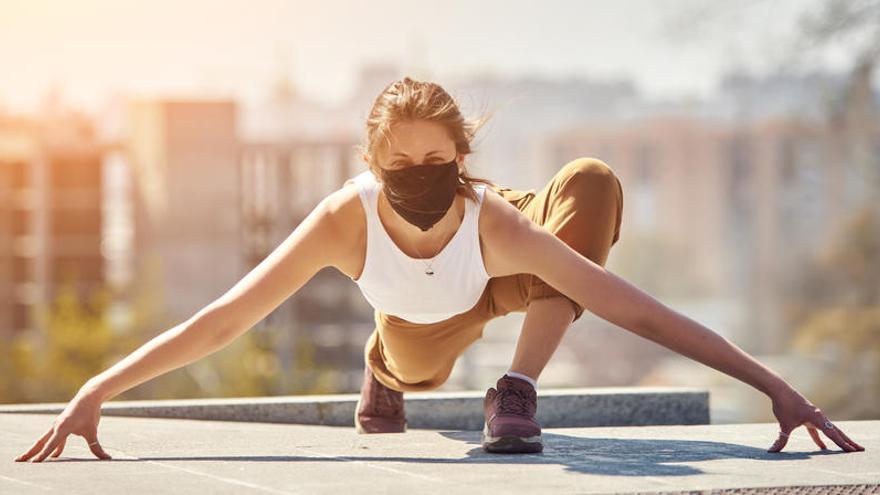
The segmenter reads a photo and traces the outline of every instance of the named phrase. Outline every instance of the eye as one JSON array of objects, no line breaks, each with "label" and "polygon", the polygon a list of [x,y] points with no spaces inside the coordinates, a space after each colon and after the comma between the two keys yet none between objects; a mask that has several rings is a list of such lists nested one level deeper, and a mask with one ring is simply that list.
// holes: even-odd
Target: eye
[{"label": "eye", "polygon": [[[425,159],[423,163],[427,164],[431,164],[442,163],[443,159],[436,155],[432,155]],[[398,168],[403,168],[407,164],[411,162],[404,160],[398,160],[391,163],[391,168],[397,169]]]}]

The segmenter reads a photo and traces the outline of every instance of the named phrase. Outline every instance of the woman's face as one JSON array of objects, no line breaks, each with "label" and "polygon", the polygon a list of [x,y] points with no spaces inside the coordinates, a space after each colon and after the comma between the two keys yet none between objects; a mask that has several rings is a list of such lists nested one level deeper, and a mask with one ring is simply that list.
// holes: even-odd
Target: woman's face
[{"label": "woman's face", "polygon": [[388,170],[394,170],[418,164],[445,164],[456,158],[456,150],[454,141],[449,137],[444,127],[437,123],[423,120],[417,120],[393,124],[389,136],[390,144],[383,141],[377,147],[376,153],[377,163],[380,168]]}]

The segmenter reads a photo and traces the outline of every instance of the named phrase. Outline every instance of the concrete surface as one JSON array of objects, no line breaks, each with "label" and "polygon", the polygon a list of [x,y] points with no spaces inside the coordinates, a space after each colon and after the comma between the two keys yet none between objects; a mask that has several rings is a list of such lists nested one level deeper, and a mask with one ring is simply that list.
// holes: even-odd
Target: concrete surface
[{"label": "concrete surface", "polygon": [[545,451],[539,454],[487,454],[479,446],[479,430],[412,430],[399,434],[360,435],[348,427],[120,417],[102,417],[98,438],[113,460],[97,461],[80,436],[69,437],[62,457],[37,463],[13,462],[13,458],[31,446],[49,427],[54,419],[44,414],[4,414],[0,416],[0,493],[127,493],[270,493],[274,494],[339,493],[615,493],[757,487],[812,486],[812,491],[789,490],[785,493],[830,493],[820,485],[842,485],[876,492],[880,477],[880,421],[835,421],[840,428],[867,450],[846,454],[827,438],[830,451],[819,451],[803,427],[796,429],[782,454],[765,452],[776,438],[776,423],[746,424],[608,427],[544,429]]},{"label": "concrete surface", "polygon": [[[682,387],[589,387],[591,388],[539,389],[536,419],[545,427],[571,427],[682,424],[709,424],[709,393],[705,389]],[[102,404],[102,414],[106,416],[127,416],[307,424],[353,427],[353,415],[359,395],[355,394],[322,395],[133,401],[110,401]],[[404,393],[408,425],[412,428],[480,430],[483,425],[483,402],[485,391],[431,392]],[[41,413],[58,414],[68,403],[0,405],[0,413]]]}]

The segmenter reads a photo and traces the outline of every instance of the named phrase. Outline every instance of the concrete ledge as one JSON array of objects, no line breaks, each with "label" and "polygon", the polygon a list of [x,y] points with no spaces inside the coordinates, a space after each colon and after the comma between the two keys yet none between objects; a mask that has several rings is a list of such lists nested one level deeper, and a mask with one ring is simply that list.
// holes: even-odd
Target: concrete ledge
[{"label": "concrete ledge", "polygon": [[[539,390],[536,419],[544,428],[607,426],[685,425],[709,424],[709,393],[705,389],[682,387],[593,387],[583,388]],[[132,401],[110,401],[102,404],[102,415],[275,423],[287,423],[353,427],[353,420],[358,394],[323,395]],[[486,391],[463,391],[459,392],[405,392],[405,406],[409,428],[479,430],[483,425],[483,399]],[[0,405],[0,413],[36,413],[59,414],[68,403]]]}]

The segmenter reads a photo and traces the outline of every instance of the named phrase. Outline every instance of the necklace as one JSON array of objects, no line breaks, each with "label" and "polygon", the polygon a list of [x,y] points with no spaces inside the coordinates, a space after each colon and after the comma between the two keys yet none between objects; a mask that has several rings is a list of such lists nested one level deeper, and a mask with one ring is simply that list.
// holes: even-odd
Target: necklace
[{"label": "necklace", "polygon": [[[431,260],[426,264],[425,274],[430,276],[435,273],[432,268],[433,262],[437,255],[429,259]],[[415,243],[412,243],[413,247],[419,256],[420,261],[425,262],[423,257],[420,252],[415,245]],[[451,234],[454,235],[455,231]]]}]

